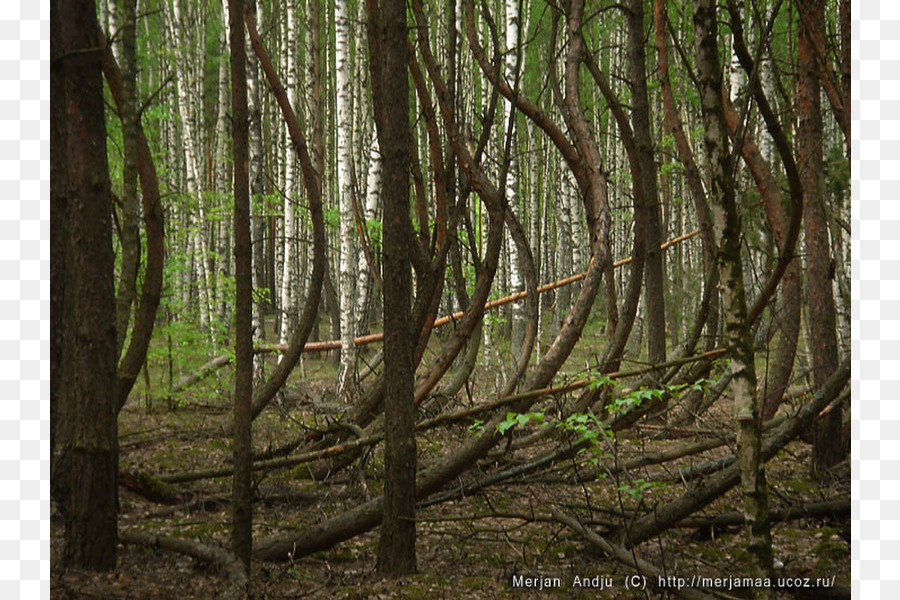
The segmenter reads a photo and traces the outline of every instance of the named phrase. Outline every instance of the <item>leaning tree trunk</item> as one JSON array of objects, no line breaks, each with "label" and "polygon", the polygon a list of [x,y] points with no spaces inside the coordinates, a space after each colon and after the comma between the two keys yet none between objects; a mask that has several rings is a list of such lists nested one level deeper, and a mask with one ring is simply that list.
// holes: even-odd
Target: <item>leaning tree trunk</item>
[{"label": "leaning tree trunk", "polygon": [[121,39],[122,86],[120,115],[122,126],[123,172],[122,206],[120,223],[121,269],[116,301],[117,354],[121,354],[130,320],[135,294],[141,254],[141,247],[139,227],[139,207],[137,193],[138,169],[138,149],[137,138],[138,114],[136,90],[135,25],[135,0],[122,0],[121,15],[122,20]]},{"label": "leaning tree trunk", "polygon": [[[731,389],[737,426],[738,456],[741,472],[741,491],[751,564],[750,569],[753,577],[772,578],[771,541],[767,510],[767,492],[760,452],[761,434],[752,338],[745,296],[741,257],[741,226],[735,199],[735,163],[728,149],[728,136],[723,104],[723,77],[718,55],[716,9],[716,0],[694,0],[694,11],[697,63],[705,135],[704,141],[711,173],[710,198],[713,205],[713,222],[718,254],[719,278],[722,291],[725,342],[730,354],[732,377]],[[756,598],[775,598],[771,588],[760,588],[755,591]]]}]

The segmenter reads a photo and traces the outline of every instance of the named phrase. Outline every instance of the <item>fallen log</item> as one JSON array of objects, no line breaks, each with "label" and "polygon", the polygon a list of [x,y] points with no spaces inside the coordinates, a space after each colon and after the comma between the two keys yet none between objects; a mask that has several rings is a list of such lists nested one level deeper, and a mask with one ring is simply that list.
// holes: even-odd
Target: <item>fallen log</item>
[{"label": "fallen log", "polygon": [[[656,536],[723,495],[740,481],[740,470],[737,462],[722,471],[704,479],[698,484],[690,488],[679,498],[661,505],[651,513],[634,521],[627,530],[622,532],[622,542],[627,547],[633,547]],[[763,440],[760,457],[764,463],[773,457],[792,440],[798,437],[802,431],[809,428],[820,412],[841,394],[849,380],[850,372],[849,361],[844,361],[808,403],[792,418],[787,419],[777,427]]]},{"label": "fallen log", "polygon": [[224,600],[249,598],[249,579],[242,562],[230,552],[221,548],[186,539],[169,536],[154,535],[132,530],[119,531],[119,541],[123,543],[163,549],[180,554],[186,555],[216,567],[225,573],[230,585],[217,597]]},{"label": "fallen log", "polygon": [[[636,570],[651,581],[669,580],[668,574],[651,563],[638,557],[633,551],[613,544],[587,528],[575,518],[565,513],[555,506],[550,509],[555,520],[572,529],[584,538],[588,542],[619,562]],[[664,590],[668,592],[673,592],[679,596],[691,600],[715,600],[716,597],[694,588],[688,587],[673,586]]]},{"label": "fallen log", "polygon": [[[231,355],[224,354],[214,358],[202,366],[195,372],[180,379],[173,386],[170,393],[177,393],[201,381],[214,371],[231,363]],[[329,340],[320,342],[309,342],[304,344],[302,352],[307,354],[341,349],[341,340]],[[576,274],[560,280],[539,286],[536,292],[543,293],[583,280],[587,272]],[[488,302],[484,306],[485,312],[526,298],[528,293],[524,291]],[[259,345],[254,348],[254,354],[270,354],[286,352],[291,346],[285,344],[276,344],[272,345]],[[374,333],[354,338],[354,346],[362,346],[383,341],[383,333]],[[439,328],[463,318],[464,312],[457,312],[434,320],[432,327]],[[688,239],[699,233],[699,229],[672,239],[661,245],[659,249],[663,250]],[[612,263],[615,268],[631,263],[633,257],[627,257]]]},{"label": "fallen log", "polygon": [[172,394],[178,393],[191,386],[198,383],[217,370],[232,363],[232,356],[228,354],[215,357],[203,365],[193,373],[182,377],[173,385],[169,393]]},{"label": "fallen log", "polygon": [[140,472],[120,471],[119,476],[119,483],[125,488],[146,499],[159,504],[174,505],[183,502],[184,496],[178,488],[146,472]]},{"label": "fallen log", "polygon": [[[549,283],[537,287],[537,294],[544,293],[584,280],[588,272],[583,272]],[[321,342],[307,343],[304,347],[304,353],[320,352],[341,349],[341,340],[330,340]],[[522,291],[508,296],[487,302],[484,306],[485,311],[494,309],[527,298],[527,291]],[[434,320],[432,327],[438,328],[456,321],[464,317],[464,312],[460,311]],[[354,338],[354,346],[360,346],[383,341],[383,333],[377,333]],[[701,230],[697,229],[667,241],[660,246],[660,250],[664,250],[676,244],[686,240],[698,234]],[[255,349],[258,354],[283,352],[288,346],[281,344],[260,346]],[[613,267],[619,268],[632,262],[632,257],[627,257],[613,262]]]},{"label": "fallen log", "polygon": [[[848,516],[851,512],[851,501],[846,499],[810,503],[784,508],[774,508],[769,510],[769,519],[772,524],[807,518],[818,518]],[[737,510],[708,517],[690,517],[679,522],[675,526],[679,528],[691,528],[704,529],[720,527],[739,526],[744,524],[744,515]]]}]

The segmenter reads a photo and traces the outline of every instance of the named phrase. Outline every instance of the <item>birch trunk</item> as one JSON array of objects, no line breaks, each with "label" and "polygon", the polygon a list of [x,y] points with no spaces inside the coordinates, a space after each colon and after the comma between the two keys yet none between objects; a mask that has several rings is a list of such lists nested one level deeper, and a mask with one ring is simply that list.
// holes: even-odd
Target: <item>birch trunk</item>
[{"label": "birch trunk", "polygon": [[[376,218],[380,196],[382,177],[382,159],[378,143],[377,132],[373,128],[366,184],[366,201],[362,216],[364,228]],[[371,279],[368,262],[365,256],[361,251],[358,259],[357,300],[358,313],[357,318],[358,331],[362,333],[368,329],[368,316],[370,299]]]},{"label": "birch trunk", "polygon": [[[505,195],[508,206],[519,221],[520,216],[519,199],[519,179],[517,122],[517,112],[510,100],[503,98],[503,105],[507,121],[504,125],[507,135],[508,165],[505,181]],[[520,8],[518,0],[504,0],[504,9],[506,22],[505,33],[505,41],[506,53],[504,63],[504,77],[513,89],[518,89],[519,59],[519,42]],[[508,239],[507,247],[509,283],[509,294],[519,293],[524,287],[518,247]],[[516,302],[511,305],[510,315],[511,321],[511,348],[520,348],[524,337],[523,302]]]},{"label": "birch trunk", "polygon": [[[258,64],[257,60],[248,60],[246,65],[249,130],[249,171],[251,227],[252,273],[253,288],[259,289],[265,286],[264,257],[264,212],[261,205],[265,191],[264,176],[265,158],[263,148],[263,121],[262,99]],[[260,294],[254,294],[252,305],[252,338],[255,344],[265,339],[264,303]],[[256,380],[262,379],[262,370],[263,362],[260,356],[254,355],[254,373]],[[247,0],[248,10],[256,10],[258,23],[264,21],[261,11],[254,0]]]},{"label": "birch trunk", "polygon": [[[224,199],[234,192],[231,188],[230,149],[230,94],[229,63],[224,58],[219,61],[217,118],[215,158],[216,169],[215,192]],[[218,224],[218,238],[217,253],[219,257],[217,277],[219,281],[224,281],[230,273],[228,258],[231,252],[231,229],[227,219],[222,219]],[[229,315],[229,302],[223,286],[217,286],[217,293],[214,302],[215,309],[221,322],[227,322]],[[227,54],[229,43],[227,26],[222,35],[223,54]],[[229,14],[227,0],[222,0],[224,22],[228,23]]]},{"label": "birch trunk", "polygon": [[[296,162],[291,147],[287,144],[284,149],[285,155],[285,180],[283,210],[284,219],[283,230],[281,287],[281,316],[279,338],[280,344],[287,344],[296,325],[297,313],[295,269],[297,245],[297,222],[294,201],[298,190]],[[286,85],[288,96],[292,106],[298,107],[298,66],[295,52],[288,52],[288,63]],[[286,35],[289,47],[296,46],[297,30],[295,10],[288,9]]]},{"label": "birch trunk", "polygon": [[[722,97],[723,79],[719,59],[717,40],[716,0],[695,0],[694,5],[697,69],[699,77],[707,159],[712,173],[710,195],[713,207],[713,223],[718,252],[718,261],[722,293],[725,342],[730,354],[733,378],[731,385],[737,429],[738,456],[741,472],[741,490],[752,576],[760,578],[773,578],[772,555],[767,502],[767,492],[761,453],[761,433],[752,338],[748,319],[741,259],[741,227],[735,199],[735,181],[728,145],[728,136]],[[768,587],[754,589],[754,598],[774,598],[774,591]]]},{"label": "birch trunk", "polygon": [[352,103],[352,73],[349,9],[347,0],[339,0],[335,5],[335,65],[336,81],[338,198],[340,217],[339,298],[341,339],[340,364],[338,376],[338,393],[346,399],[352,393],[355,386],[355,299],[354,286],[356,278],[356,253],[354,245],[355,231],[353,210],[352,161],[352,130],[353,126]]},{"label": "birch trunk", "polygon": [[201,326],[207,329],[212,342],[215,343],[215,334],[212,324],[212,304],[210,296],[210,280],[207,268],[207,259],[209,255],[205,233],[207,223],[202,194],[200,171],[197,149],[199,145],[198,129],[192,100],[195,85],[187,56],[190,52],[190,40],[186,39],[186,32],[191,30],[182,19],[180,2],[175,0],[170,11],[168,2],[163,2],[170,37],[174,42],[177,50],[175,64],[177,83],[177,105],[182,127],[182,149],[184,154],[185,172],[184,184],[186,193],[198,203],[197,219],[191,211],[184,217],[188,228],[193,252],[193,267],[199,279],[197,287]]}]

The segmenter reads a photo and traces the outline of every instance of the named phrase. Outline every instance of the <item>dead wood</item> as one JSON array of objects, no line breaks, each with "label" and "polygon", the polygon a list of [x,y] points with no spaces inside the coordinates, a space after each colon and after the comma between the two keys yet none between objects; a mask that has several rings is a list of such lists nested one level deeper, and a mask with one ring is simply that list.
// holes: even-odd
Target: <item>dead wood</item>
[{"label": "dead wood", "polygon": [[232,363],[231,355],[226,354],[215,357],[190,374],[182,377],[175,383],[170,391],[170,394],[175,394],[202,381],[217,370]]},{"label": "dead wood", "polygon": [[[657,507],[654,512],[638,519],[627,530],[621,533],[625,547],[632,547],[654,537],[688,516],[706,506],[724,494],[740,481],[739,465],[735,463],[724,470],[710,477],[704,478],[696,485],[688,489],[681,497]],[[763,440],[760,457],[763,462],[768,461],[804,430],[809,428],[817,416],[845,387],[849,380],[850,370],[849,361],[844,361],[832,375],[823,387],[819,389],[811,400],[792,418],[787,419],[778,426]]]},{"label": "dead wood", "polygon": [[[588,272],[583,272],[536,287],[537,294],[545,293],[583,280]],[[528,291],[524,291],[486,302],[483,308],[484,312],[512,303],[529,298]],[[321,352],[340,349],[341,345],[341,340],[331,340],[321,342],[307,343],[304,347],[304,353]],[[464,311],[460,311],[435,319],[432,328],[438,328],[458,321],[464,317]],[[354,346],[366,345],[383,341],[383,334],[377,333],[355,337]],[[660,250],[665,250],[698,234],[701,230],[697,229],[667,241],[660,245]],[[287,349],[287,345],[282,344],[260,345],[254,350],[260,354],[283,352]],[[631,263],[633,258],[629,256],[613,262],[613,267],[618,268]]]},{"label": "dead wood", "polygon": [[[551,507],[551,513],[558,522],[567,526],[576,532],[592,545],[598,548],[611,557],[623,564],[635,569],[640,573],[652,581],[656,581],[667,578],[667,574],[651,563],[638,557],[633,551],[613,544],[587,528],[575,518],[565,513],[556,507]],[[666,588],[666,591],[673,592],[681,597],[693,600],[714,600],[715,596],[710,595],[694,588],[686,587],[680,588],[676,586],[671,588]]]},{"label": "dead wood", "polygon": [[[769,510],[769,519],[772,524],[794,520],[809,518],[844,517],[851,514],[851,502],[847,499],[835,500],[802,504],[781,509],[773,508]],[[734,511],[716,515],[711,517],[693,517],[682,520],[675,526],[679,528],[689,528],[708,529],[720,527],[738,526],[744,524],[744,518],[742,512]]]},{"label": "dead wood", "polygon": [[249,578],[241,562],[230,552],[223,548],[181,538],[148,534],[143,532],[129,530],[119,532],[119,541],[124,543],[164,549],[173,552],[186,555],[216,567],[226,574],[230,586],[217,597],[222,600],[243,599],[249,597]]},{"label": "dead wood", "polygon": [[125,488],[146,499],[159,504],[174,505],[183,502],[184,494],[174,486],[146,472],[120,471],[119,476],[119,483]]}]

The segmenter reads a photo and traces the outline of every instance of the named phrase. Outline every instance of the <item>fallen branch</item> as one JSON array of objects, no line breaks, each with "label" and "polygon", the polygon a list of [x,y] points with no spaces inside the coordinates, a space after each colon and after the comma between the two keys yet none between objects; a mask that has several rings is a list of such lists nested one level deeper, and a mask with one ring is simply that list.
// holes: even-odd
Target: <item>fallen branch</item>
[{"label": "fallen branch", "polygon": [[177,537],[156,535],[131,530],[119,531],[119,540],[123,543],[163,549],[177,553],[186,555],[216,567],[226,573],[230,586],[217,597],[222,600],[241,599],[249,597],[249,579],[242,563],[230,552],[225,549]]},{"label": "fallen branch", "polygon": [[177,393],[201,381],[217,370],[232,363],[232,357],[229,353],[215,357],[203,365],[193,373],[182,377],[174,384],[170,391],[171,395]]},{"label": "fallen branch", "polygon": [[[172,388],[171,393],[177,393],[197,383],[215,370],[231,363],[231,355],[221,355],[214,358],[201,367],[195,373],[181,378]],[[302,352],[307,354],[341,349],[341,340],[330,340],[319,342],[312,342],[304,344]],[[537,287],[537,293],[544,293],[583,280],[587,272],[581,273],[550,283]],[[507,304],[525,299],[528,293],[525,291],[487,302],[484,306],[485,311],[494,309]],[[254,354],[270,354],[286,352],[290,346],[286,344],[261,345],[254,348]],[[383,341],[383,333],[376,333],[354,338],[354,346],[362,346]],[[457,312],[450,315],[436,319],[432,327],[438,328],[463,318],[464,312]],[[659,249],[664,250],[671,246],[686,240],[699,233],[699,229],[672,239],[661,245]],[[613,267],[620,267],[632,262],[632,257],[627,257],[613,263]]]},{"label": "fallen branch", "polygon": [[[537,287],[538,294],[554,290],[583,280],[588,272],[583,272]],[[484,306],[485,311],[494,309],[527,298],[527,291],[522,291],[508,296],[487,302]],[[341,340],[332,340],[323,342],[307,343],[304,347],[304,353],[318,352],[341,349]],[[360,346],[383,341],[383,333],[377,333],[354,338],[354,346]],[[464,316],[464,312],[460,311],[437,319],[433,322],[433,328],[438,328],[458,320]],[[660,246],[661,251],[688,239],[699,233],[699,228],[690,232],[667,241]],[[260,346],[254,350],[259,354],[281,352],[288,348],[285,344]],[[627,257],[613,262],[613,267],[621,267],[632,262],[632,257]]]},{"label": "fallen branch", "polygon": [[[565,513],[555,506],[550,509],[556,521],[569,527],[579,534],[588,542],[619,562],[635,569],[645,577],[657,582],[661,579],[668,579],[668,574],[661,570],[651,563],[638,557],[633,551],[613,544],[587,528],[575,518]],[[694,588],[673,586],[665,589],[689,600],[714,600],[715,596],[710,595]]]},{"label": "fallen branch", "polygon": [[[557,386],[538,389],[512,395],[487,403],[481,404],[421,421],[416,426],[416,431],[424,431],[446,423],[460,422],[480,414],[492,411],[503,406],[515,404],[522,401],[538,399],[542,397],[574,391],[588,386],[596,380],[590,378],[585,378]],[[325,458],[329,458],[379,443],[384,438],[383,433],[374,433],[351,442],[335,445],[285,458],[274,458],[256,461],[252,467],[254,472],[291,467]],[[225,468],[159,476],[160,480],[167,483],[182,483],[204,479],[227,477],[233,475],[233,468]],[[282,456],[292,451],[306,440],[306,433],[302,437],[279,448],[265,452],[265,457]],[[607,376],[611,379],[630,377],[641,374],[656,367],[645,369],[612,373]],[[687,362],[691,360],[701,360],[711,354],[717,354],[722,351],[717,350],[697,357],[684,358],[673,362]]]},{"label": "fallen branch", "polygon": [[[807,518],[837,517],[851,515],[851,500],[844,499],[803,504],[782,509],[769,509],[769,522],[775,524],[792,520]],[[693,517],[682,520],[675,526],[679,528],[708,528],[738,526],[743,525],[745,516],[740,512],[734,511],[709,517]]]},{"label": "fallen branch", "polygon": [[[656,536],[723,495],[740,481],[739,465],[735,463],[715,475],[705,478],[698,484],[690,488],[679,498],[661,505],[652,513],[638,519],[622,534],[625,547],[632,547]],[[804,430],[809,428],[819,413],[835,398],[839,396],[849,381],[850,371],[849,361],[845,361],[836,370],[824,385],[819,389],[811,400],[792,418],[787,419],[779,425],[763,440],[760,457],[762,461],[768,461]]]},{"label": "fallen branch", "polygon": [[159,504],[173,505],[182,503],[184,499],[183,495],[176,487],[145,472],[138,472],[120,471],[119,476],[119,483],[125,488],[146,499]]}]

